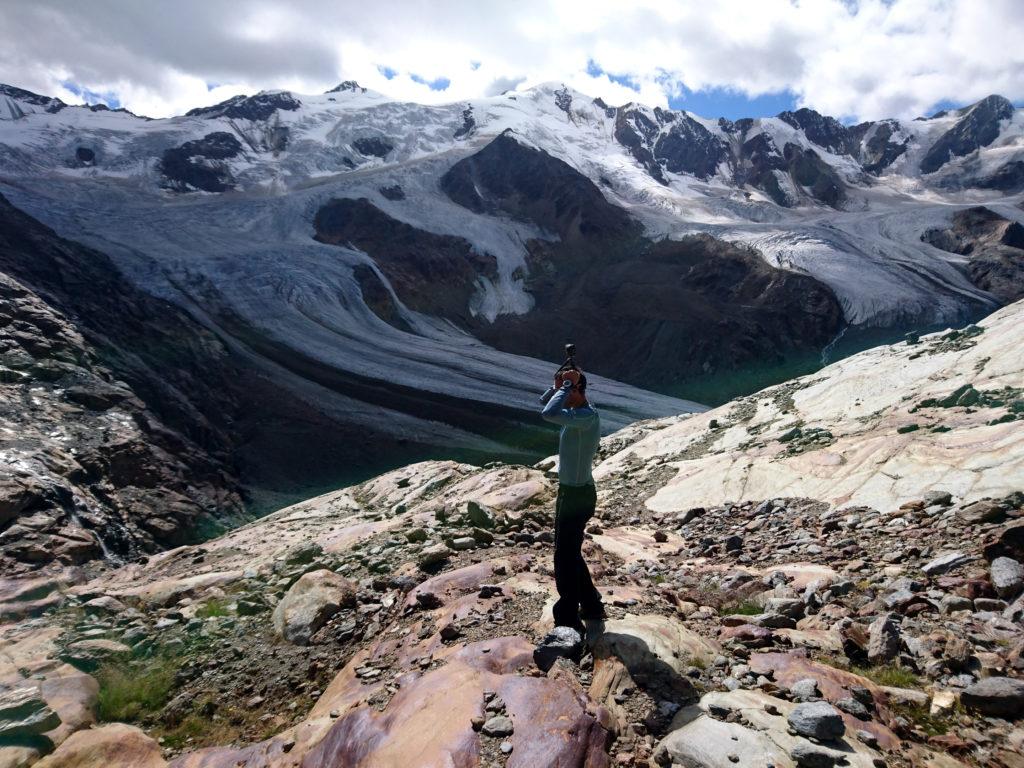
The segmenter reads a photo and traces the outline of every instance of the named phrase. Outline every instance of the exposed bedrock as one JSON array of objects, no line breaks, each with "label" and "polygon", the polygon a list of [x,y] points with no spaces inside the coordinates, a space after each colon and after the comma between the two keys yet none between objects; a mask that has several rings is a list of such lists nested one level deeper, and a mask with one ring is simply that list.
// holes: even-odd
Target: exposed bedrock
[{"label": "exposed bedrock", "polygon": [[232,442],[225,430],[238,411],[229,383],[234,371],[221,343],[178,309],[130,286],[105,255],[65,240],[0,198],[0,406],[4,421],[18,437],[5,445],[11,469],[0,486],[0,562],[3,570],[49,562],[78,563],[108,552],[124,555],[190,540],[215,519],[226,520],[242,511],[239,488],[229,456]]},{"label": "exposed bedrock", "polygon": [[959,111],[960,118],[957,123],[934,143],[920,163],[920,170],[926,174],[937,171],[954,157],[961,157],[990,144],[999,136],[1001,121],[1011,118],[1014,112],[1013,104],[1001,96],[993,95]]},{"label": "exposed bedrock", "polygon": [[1018,222],[1014,222],[983,206],[978,206],[956,212],[952,217],[948,227],[928,230],[921,239],[945,251],[966,256],[968,260],[964,269],[973,284],[991,293],[1005,304],[1024,297],[1024,227]]},{"label": "exposed bedrock", "polygon": [[[468,241],[459,237],[430,233],[395,219],[365,199],[344,199],[331,200],[317,212],[314,221],[317,240],[329,244],[350,245],[369,254],[405,304],[410,309],[467,323],[470,318],[469,306],[479,276],[494,277],[496,273],[495,257],[478,253]],[[365,296],[369,290],[370,307],[381,317],[394,325],[393,309],[368,274],[364,272],[359,277]]]}]

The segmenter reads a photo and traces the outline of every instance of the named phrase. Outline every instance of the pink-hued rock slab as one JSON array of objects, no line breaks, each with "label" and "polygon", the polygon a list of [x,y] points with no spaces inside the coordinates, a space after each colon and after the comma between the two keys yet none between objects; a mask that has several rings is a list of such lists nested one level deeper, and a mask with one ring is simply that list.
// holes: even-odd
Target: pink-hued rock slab
[{"label": "pink-hued rock slab", "polygon": [[[812,661],[800,653],[770,653],[752,653],[748,662],[754,674],[763,674],[770,670],[774,673],[774,681],[780,686],[786,688],[803,679],[812,678],[816,680],[822,697],[831,703],[851,697],[850,687],[862,686],[871,691],[878,705],[883,708],[888,698],[883,690],[868,679],[849,672]],[[888,750],[895,749],[900,742],[899,738],[886,726],[874,720],[862,721],[843,711],[842,715],[848,731],[853,732],[859,729],[868,731],[875,735],[881,747]],[[888,712],[880,711],[884,718]]]}]

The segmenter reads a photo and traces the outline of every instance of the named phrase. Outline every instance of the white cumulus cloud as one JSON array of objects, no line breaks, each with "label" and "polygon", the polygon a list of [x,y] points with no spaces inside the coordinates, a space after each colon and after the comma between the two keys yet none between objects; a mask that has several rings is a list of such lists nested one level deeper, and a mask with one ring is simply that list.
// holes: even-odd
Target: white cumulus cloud
[{"label": "white cumulus cloud", "polygon": [[[129,0],[1,0],[0,81],[77,102],[73,88],[113,95],[126,107],[140,114],[163,117],[238,94],[273,88],[319,93],[346,78],[399,98],[434,104],[478,97],[556,80],[614,104],[632,100],[662,106],[685,90],[725,89],[752,97],[790,90],[799,104],[844,118],[914,117],[943,101],[966,103],[993,93],[1024,101],[1024,4],[1018,0],[743,0],[690,1],[526,0],[508,4],[461,0],[356,2],[185,0],[170,3]],[[449,82],[443,90],[429,87],[437,79]]]}]

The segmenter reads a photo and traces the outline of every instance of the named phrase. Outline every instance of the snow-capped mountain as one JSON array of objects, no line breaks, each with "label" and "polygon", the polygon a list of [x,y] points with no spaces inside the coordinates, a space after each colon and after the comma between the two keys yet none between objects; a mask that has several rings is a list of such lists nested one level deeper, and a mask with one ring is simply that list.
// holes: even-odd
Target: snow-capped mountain
[{"label": "snow-capped mountain", "polygon": [[[14,389],[7,401],[47,404],[21,414],[38,437],[5,448],[4,460],[24,475],[12,485],[17,510],[28,487],[64,509],[34,535],[59,537],[85,520],[123,522],[126,550],[176,538],[203,513],[216,517],[235,481],[173,491],[191,502],[186,512],[139,527],[118,495],[114,460],[79,466],[81,455],[103,455],[87,425],[68,439],[30,421],[44,410],[117,426],[103,433],[111,446],[131,434],[140,463],[161,451],[252,487],[303,494],[422,457],[530,457],[549,452],[551,435],[537,425],[536,402],[566,341],[576,341],[607,431],[638,419],[698,409],[675,393],[713,404],[807,370],[868,340],[975,319],[1024,293],[1021,192],[1024,187],[1024,116],[995,95],[962,110],[908,122],[891,120],[847,126],[807,109],[734,122],[628,104],[617,107],[553,85],[443,107],[401,103],[347,81],[323,95],[262,92],[159,121],[97,106],[83,107],[0,85],[0,192],[13,294],[0,335],[0,378]],[[214,347],[185,322],[134,334],[132,316],[105,321],[100,306],[148,307],[130,286],[179,306],[217,339]],[[35,314],[51,312],[101,356],[104,367],[67,370]],[[82,305],[82,273],[121,292],[104,302]],[[139,421],[146,410],[192,441],[189,446]],[[189,354],[131,346],[161,336]],[[63,272],[41,267],[33,253],[62,253]],[[211,406],[199,381],[223,392],[225,406]],[[159,360],[185,360],[164,378]],[[79,546],[39,541],[39,552]],[[120,401],[87,393],[126,390]]]},{"label": "snow-capped mountain", "polygon": [[[568,336],[583,342],[591,369],[668,393],[704,377],[722,388],[721,397],[766,381],[776,371],[834,354],[836,340],[970,321],[1007,301],[1006,284],[1021,286],[1019,254],[1001,251],[999,296],[969,265],[978,253],[944,250],[924,234],[951,226],[954,213],[981,205],[1007,225],[1024,218],[1024,114],[996,95],[970,107],[908,122],[891,120],[848,126],[808,109],[734,122],[630,104],[614,107],[555,84],[442,107],[401,103],[346,81],[323,95],[262,92],[159,121],[98,107],[75,107],[4,85],[0,91],[0,193],[62,235],[107,253],[136,284],[181,304],[241,347],[310,385],[338,391],[327,379],[344,372],[347,418],[383,420],[355,405],[370,402],[409,415],[408,409],[374,393],[377,381],[394,388],[526,410],[549,365],[504,354],[554,357]],[[678,408],[680,404],[605,382],[594,388],[623,420]]]}]

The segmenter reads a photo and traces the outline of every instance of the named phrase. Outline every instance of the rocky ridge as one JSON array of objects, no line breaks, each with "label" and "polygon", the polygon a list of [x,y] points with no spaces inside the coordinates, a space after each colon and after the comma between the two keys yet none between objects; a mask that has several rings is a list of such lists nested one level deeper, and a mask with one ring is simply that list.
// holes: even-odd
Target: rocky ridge
[{"label": "rocky ridge", "polygon": [[[638,423],[602,441],[598,514],[588,525],[585,551],[610,614],[580,639],[562,638],[562,650],[537,654],[552,626],[551,521],[556,483],[553,459],[535,466],[418,463],[280,511],[201,545],[180,547],[116,569],[96,565],[47,577],[3,579],[0,588],[0,711],[6,734],[0,764],[208,767],[452,765],[709,766],[1019,766],[1024,670],[1024,473],[1021,468],[1021,351],[1006,341],[1019,325],[1024,306],[1018,302],[966,333],[941,333],[855,356],[820,372],[702,414]],[[706,463],[726,461],[767,466],[778,483]],[[864,451],[875,442],[889,445],[889,465]],[[143,697],[133,679],[158,694]],[[883,485],[862,464],[889,478]],[[859,399],[868,419],[850,406]]]}]

